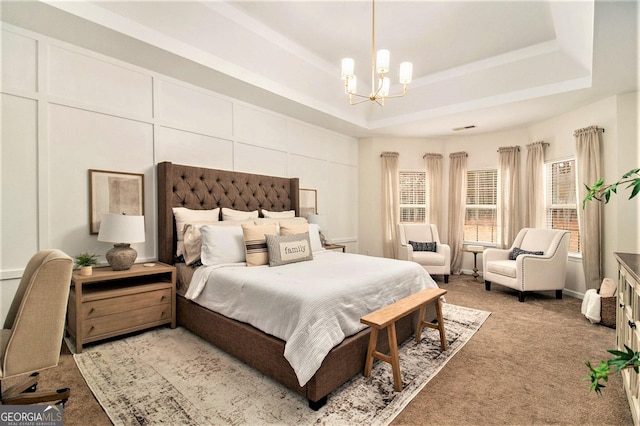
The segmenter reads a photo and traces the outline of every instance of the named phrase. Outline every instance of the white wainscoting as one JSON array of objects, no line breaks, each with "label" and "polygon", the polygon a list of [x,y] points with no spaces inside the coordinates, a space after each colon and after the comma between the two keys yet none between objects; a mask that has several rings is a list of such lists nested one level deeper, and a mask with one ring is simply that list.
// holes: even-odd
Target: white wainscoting
[{"label": "white wainscoting", "polygon": [[358,190],[357,186],[358,144],[357,140],[118,60],[0,22],[2,42],[2,198],[0,228],[2,255],[0,270],[0,321],[5,317],[22,271],[31,256],[39,249],[59,248],[72,256],[86,250],[102,256],[112,246],[89,234],[89,168],[144,174],[146,242],[134,246],[139,253],[138,262],[157,258],[156,165],[161,160],[196,166],[301,178],[301,187],[318,189],[319,207],[329,218],[331,237],[337,241],[349,241],[353,251],[357,251]]}]

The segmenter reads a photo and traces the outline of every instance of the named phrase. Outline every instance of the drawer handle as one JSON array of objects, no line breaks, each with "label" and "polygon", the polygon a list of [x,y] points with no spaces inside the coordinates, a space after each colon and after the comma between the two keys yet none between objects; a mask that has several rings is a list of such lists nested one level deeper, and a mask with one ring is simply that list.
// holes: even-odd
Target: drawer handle
[{"label": "drawer handle", "polygon": [[624,303],[620,303],[619,306],[620,308],[624,308],[625,307]]},{"label": "drawer handle", "polygon": [[629,320],[628,323],[630,327],[630,328],[635,329],[636,327],[636,325],[634,321]]},{"label": "drawer handle", "polygon": [[165,298],[164,294],[163,297],[162,295],[160,300],[163,301]]},{"label": "drawer handle", "polygon": [[91,308],[88,313],[88,314],[92,314],[95,310],[94,308]]}]

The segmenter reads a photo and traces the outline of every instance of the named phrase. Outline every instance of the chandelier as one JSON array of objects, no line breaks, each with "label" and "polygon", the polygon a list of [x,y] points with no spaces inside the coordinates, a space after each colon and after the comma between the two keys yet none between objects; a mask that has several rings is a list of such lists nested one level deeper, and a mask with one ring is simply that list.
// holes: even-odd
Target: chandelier
[{"label": "chandelier", "polygon": [[349,101],[352,106],[369,100],[383,106],[385,99],[401,97],[405,96],[407,90],[407,86],[412,80],[412,62],[404,62],[400,63],[399,83],[403,85],[401,94],[390,95],[390,79],[385,75],[389,72],[390,58],[390,52],[386,49],[379,49],[376,54],[375,41],[375,0],[372,0],[372,37],[371,60],[371,92],[367,95],[357,93],[357,78],[354,73],[355,63],[352,58],[342,58],[342,78],[344,81],[344,87],[345,93],[349,95]]}]

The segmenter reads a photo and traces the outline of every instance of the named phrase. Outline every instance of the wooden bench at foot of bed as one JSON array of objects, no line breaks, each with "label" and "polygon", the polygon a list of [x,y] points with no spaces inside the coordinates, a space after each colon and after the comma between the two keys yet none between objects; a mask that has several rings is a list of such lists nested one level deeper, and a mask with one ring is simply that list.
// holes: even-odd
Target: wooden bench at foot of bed
[{"label": "wooden bench at foot of bed", "polygon": [[[408,296],[394,303],[361,317],[361,322],[370,326],[371,331],[364,372],[365,378],[370,376],[374,358],[376,358],[391,364],[393,373],[394,387],[397,392],[402,391],[402,381],[400,371],[396,332],[396,322],[419,309],[419,315],[415,333],[416,343],[420,342],[423,327],[438,329],[440,334],[441,347],[443,351],[447,349],[447,345],[442,310],[442,303],[440,299],[447,291],[439,288],[429,288]],[[390,355],[376,351],[378,339],[378,331],[386,328],[388,338]],[[435,301],[437,317],[437,324],[433,324],[424,320],[427,305]]]}]

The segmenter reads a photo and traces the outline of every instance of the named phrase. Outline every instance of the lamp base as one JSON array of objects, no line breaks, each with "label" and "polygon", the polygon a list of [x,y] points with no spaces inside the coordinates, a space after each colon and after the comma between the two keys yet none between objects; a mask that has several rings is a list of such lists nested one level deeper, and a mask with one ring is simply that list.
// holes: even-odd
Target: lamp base
[{"label": "lamp base", "polygon": [[137,258],[137,253],[135,249],[131,248],[129,243],[118,243],[106,253],[106,257],[107,261],[114,271],[129,270]]}]

